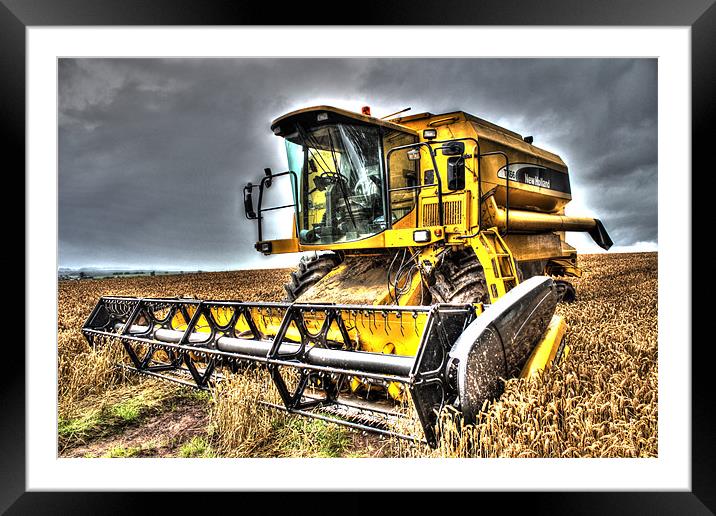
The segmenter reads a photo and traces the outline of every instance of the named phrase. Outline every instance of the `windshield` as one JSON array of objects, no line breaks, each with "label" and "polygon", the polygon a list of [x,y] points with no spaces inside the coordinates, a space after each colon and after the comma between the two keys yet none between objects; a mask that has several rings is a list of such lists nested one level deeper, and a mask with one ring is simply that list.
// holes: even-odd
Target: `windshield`
[{"label": "windshield", "polygon": [[295,134],[286,137],[286,145],[289,167],[299,178],[298,213],[300,242],[306,244],[326,244],[358,240],[385,231],[381,138],[378,127],[359,125],[335,124],[306,129],[298,126]]}]

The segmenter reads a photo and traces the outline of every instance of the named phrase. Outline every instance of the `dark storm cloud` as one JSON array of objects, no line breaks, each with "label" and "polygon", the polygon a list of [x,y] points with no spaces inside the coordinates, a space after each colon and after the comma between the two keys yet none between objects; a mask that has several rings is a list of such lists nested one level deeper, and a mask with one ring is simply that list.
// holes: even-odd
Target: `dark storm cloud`
[{"label": "dark storm cloud", "polygon": [[[292,109],[325,103],[353,109],[369,103],[378,117],[411,105],[412,112],[464,110],[525,134],[534,135],[536,144],[560,154],[570,167],[575,209],[584,209],[601,218],[617,244],[623,246],[657,239],[656,60],[575,59],[493,60],[474,59],[142,59],[82,60],[62,59],[59,68],[59,233],[61,266],[100,265],[193,268],[235,268],[267,262],[253,250],[255,225],[244,219],[241,198],[242,185],[261,176],[264,167],[285,170],[282,142],[268,129],[271,120]],[[286,236],[291,217],[285,212],[273,219],[268,237]],[[283,202],[277,188],[269,201]]]}]

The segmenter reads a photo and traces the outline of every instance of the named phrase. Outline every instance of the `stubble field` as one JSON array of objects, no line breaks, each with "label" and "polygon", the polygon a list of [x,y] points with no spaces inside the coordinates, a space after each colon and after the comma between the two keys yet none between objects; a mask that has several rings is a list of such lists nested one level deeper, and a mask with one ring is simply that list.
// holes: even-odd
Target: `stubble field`
[{"label": "stubble field", "polygon": [[445,412],[442,438],[437,449],[351,430],[320,421],[286,415],[256,403],[262,399],[278,399],[267,376],[261,371],[233,376],[208,393],[152,379],[126,375],[113,366],[121,354],[117,346],[91,349],[80,332],[84,320],[101,295],[174,296],[251,301],[280,301],[290,269],[244,271],[60,282],[58,304],[58,455],[73,457],[480,457],[656,457],[658,452],[657,419],[657,253],[581,255],[582,278],[572,280],[577,290],[577,302],[558,306],[568,325],[566,340],[572,352],[562,363],[532,378],[507,380],[503,397],[487,406],[475,425],[456,431],[461,422]]}]

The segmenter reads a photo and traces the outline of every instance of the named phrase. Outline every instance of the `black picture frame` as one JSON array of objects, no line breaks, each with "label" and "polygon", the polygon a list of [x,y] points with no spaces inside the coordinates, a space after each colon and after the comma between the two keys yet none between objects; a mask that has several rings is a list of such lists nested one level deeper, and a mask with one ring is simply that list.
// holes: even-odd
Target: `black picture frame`
[{"label": "black picture frame", "polygon": [[[196,0],[36,0],[0,0],[0,63],[3,71],[0,81],[4,158],[14,157],[15,168],[6,167],[7,172],[25,168],[25,31],[28,26],[147,25],[225,25],[344,24],[348,21],[363,25],[446,25],[663,26],[687,26],[691,28],[692,118],[692,169],[704,172],[692,194],[713,184],[710,135],[714,117],[714,93],[716,89],[716,0],[649,1],[645,0],[614,0],[577,3],[567,0],[550,0],[529,3],[516,0],[496,0],[454,3],[449,2],[397,1],[376,6],[361,2],[338,9],[335,3],[311,2],[311,10],[301,9],[301,3],[271,10],[258,3]],[[692,488],[690,492],[480,493],[480,506],[508,507],[512,513],[524,508],[533,513],[608,514],[713,514],[716,509],[716,432],[712,426],[711,377],[710,370],[714,353],[710,340],[691,343],[691,335],[686,334],[682,345],[686,353],[691,346],[692,368]],[[12,367],[5,367],[0,395],[3,418],[0,427],[0,510],[12,514],[109,514],[145,511],[149,506],[172,499],[174,507],[181,507],[182,492],[164,494],[25,492],[25,356],[14,356]],[[692,321],[709,320],[707,303],[698,304],[696,295],[711,284],[708,280],[693,290],[692,304]],[[366,499],[357,493],[344,495],[341,512],[370,511]],[[396,497],[402,513],[409,513],[423,503],[424,496]],[[708,234],[709,219],[693,216],[692,236]],[[695,251],[684,250],[685,259],[692,255],[692,271],[714,262],[712,257],[700,259]],[[383,496],[381,512],[393,507]],[[202,495],[194,500],[203,505],[207,499]],[[434,499],[450,512],[445,501]],[[678,171],[679,177],[688,177],[687,171]],[[242,500],[242,508],[254,504]],[[313,503],[301,503],[311,511]],[[694,196],[692,206],[699,206]]]}]

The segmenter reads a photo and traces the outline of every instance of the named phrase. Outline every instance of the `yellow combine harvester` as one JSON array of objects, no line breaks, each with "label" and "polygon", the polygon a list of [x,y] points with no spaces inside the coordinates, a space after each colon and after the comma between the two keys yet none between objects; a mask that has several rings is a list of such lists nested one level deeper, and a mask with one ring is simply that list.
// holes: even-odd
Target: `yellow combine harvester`
[{"label": "yellow combine harvester", "polygon": [[[586,231],[605,250],[613,244],[599,219],[566,217],[563,210],[571,198],[568,168],[558,156],[532,145],[533,140],[463,112],[421,114],[387,120],[371,117],[369,107],[360,114],[326,106],[298,110],[274,120],[271,130],[285,140],[289,171],[275,174],[268,168],[259,183],[244,187],[245,214],[258,225],[257,251],[268,254],[316,251],[302,260],[286,286],[285,303],[102,297],[82,329],[92,345],[104,339],[121,341],[135,371],[206,388],[223,367],[236,371],[253,362],[266,365],[287,411],[405,438],[394,424],[404,411],[392,410],[403,402],[412,401],[428,444],[435,446],[438,411],[449,405],[459,409],[467,422],[473,421],[485,401],[500,396],[505,378],[526,376],[562,358],[565,323],[554,311],[559,300],[572,301],[576,295],[570,283],[552,277],[580,276],[575,250],[564,241],[564,231]],[[265,241],[263,222],[269,211],[292,209],[292,238]],[[266,207],[267,192],[281,180],[291,190],[293,203]]]}]

